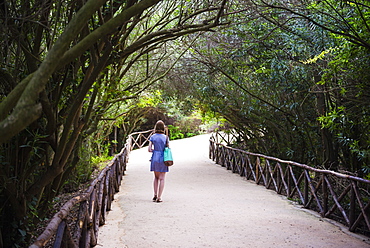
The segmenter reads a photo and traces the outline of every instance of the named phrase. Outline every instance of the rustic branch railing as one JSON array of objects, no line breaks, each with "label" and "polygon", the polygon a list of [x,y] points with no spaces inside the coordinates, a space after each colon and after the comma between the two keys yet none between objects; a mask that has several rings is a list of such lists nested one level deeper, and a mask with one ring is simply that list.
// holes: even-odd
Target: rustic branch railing
[{"label": "rustic branch railing", "polygon": [[259,184],[263,185],[268,189],[274,190],[278,193],[298,202],[305,208],[319,212],[322,217],[333,219],[347,226],[350,231],[361,233],[370,237],[370,180],[326,170],[315,169],[307,165],[249,152],[234,148],[221,144],[221,140],[226,141],[225,135],[217,137],[218,133],[211,137],[209,155],[212,160],[227,169]]},{"label": "rustic branch railing", "polygon": [[[136,148],[141,148],[149,143],[149,138],[152,133],[152,129],[148,131],[132,133],[128,137],[125,146],[108,164],[99,174],[97,178],[92,182],[87,190],[82,194],[74,197],[62,206],[62,207],[53,217],[44,231],[29,248],[39,248],[43,247],[47,244],[53,243],[53,248],[70,247],[81,247],[85,248],[97,245],[99,226],[104,225],[107,211],[111,210],[111,204],[114,198],[114,194],[119,191],[120,184],[125,171],[130,151]],[[71,215],[72,210],[78,210],[78,218],[71,231],[67,223],[68,219]]]}]

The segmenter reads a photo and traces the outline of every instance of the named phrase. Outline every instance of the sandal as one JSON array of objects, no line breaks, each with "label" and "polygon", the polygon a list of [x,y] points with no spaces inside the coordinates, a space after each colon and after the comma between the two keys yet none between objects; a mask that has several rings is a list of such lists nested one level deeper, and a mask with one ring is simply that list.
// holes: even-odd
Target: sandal
[{"label": "sandal", "polygon": [[152,200],[154,201],[152,202],[155,202],[157,201],[157,196],[155,194]]},{"label": "sandal", "polygon": [[157,198],[156,201],[158,203],[162,202],[161,198]]}]

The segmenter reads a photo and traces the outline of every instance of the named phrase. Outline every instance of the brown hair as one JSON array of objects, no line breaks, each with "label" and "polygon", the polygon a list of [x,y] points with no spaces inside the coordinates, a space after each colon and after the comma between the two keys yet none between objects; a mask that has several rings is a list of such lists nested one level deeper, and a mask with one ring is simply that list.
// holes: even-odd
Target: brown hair
[{"label": "brown hair", "polygon": [[158,120],[155,125],[154,130],[155,133],[165,133],[165,125],[163,121],[162,120]]}]

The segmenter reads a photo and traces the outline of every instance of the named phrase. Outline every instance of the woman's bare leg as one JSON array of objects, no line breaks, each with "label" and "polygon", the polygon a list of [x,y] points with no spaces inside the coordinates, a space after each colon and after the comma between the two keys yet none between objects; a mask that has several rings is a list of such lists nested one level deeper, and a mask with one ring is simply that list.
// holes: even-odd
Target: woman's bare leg
[{"label": "woman's bare leg", "polygon": [[158,193],[159,179],[157,173],[159,172],[154,172],[154,177],[153,186],[154,192],[154,196],[153,200],[157,200],[155,199],[158,197]]},{"label": "woman's bare leg", "polygon": [[165,177],[166,173],[164,172],[153,172],[155,173],[154,186],[155,191],[158,199],[161,200],[161,195],[162,195],[165,183]]}]

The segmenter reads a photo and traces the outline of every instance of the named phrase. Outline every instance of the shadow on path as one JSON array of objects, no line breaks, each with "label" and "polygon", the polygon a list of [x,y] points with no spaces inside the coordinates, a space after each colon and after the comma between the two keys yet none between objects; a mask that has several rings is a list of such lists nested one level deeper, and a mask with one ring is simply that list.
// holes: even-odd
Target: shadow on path
[{"label": "shadow on path", "polygon": [[150,152],[145,148],[131,152],[126,174],[121,185],[120,192],[116,195],[105,225],[100,228],[97,247],[116,248],[181,247],[251,247],[255,248],[280,247],[290,247],[361,248],[370,247],[364,240],[369,238],[344,232],[338,227],[301,209],[275,193],[242,178],[238,175],[226,170],[208,159],[208,134],[181,140],[171,141],[170,145],[172,149],[175,163],[167,174],[165,189],[162,197],[163,203],[152,203],[152,182],[153,176],[149,169]]}]

